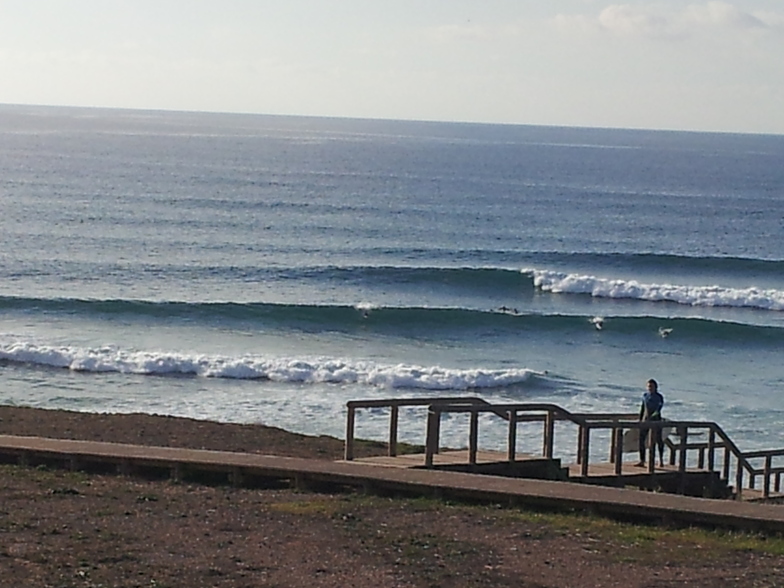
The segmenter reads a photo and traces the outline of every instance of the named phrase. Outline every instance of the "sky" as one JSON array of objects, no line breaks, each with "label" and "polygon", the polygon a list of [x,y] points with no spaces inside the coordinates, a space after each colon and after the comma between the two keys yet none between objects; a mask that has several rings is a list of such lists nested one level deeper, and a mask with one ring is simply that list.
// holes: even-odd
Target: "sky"
[{"label": "sky", "polygon": [[616,3],[595,0],[0,0],[0,103],[81,106],[572,126],[640,128],[784,134],[784,0],[671,0]]}]

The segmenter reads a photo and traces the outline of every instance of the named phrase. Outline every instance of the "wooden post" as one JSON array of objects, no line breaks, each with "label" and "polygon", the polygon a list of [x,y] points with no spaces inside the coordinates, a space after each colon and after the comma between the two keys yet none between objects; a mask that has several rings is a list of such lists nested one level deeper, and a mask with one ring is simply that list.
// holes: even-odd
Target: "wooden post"
[{"label": "wooden post", "polygon": [[397,456],[398,423],[399,417],[399,409],[398,405],[394,405],[391,407],[389,431],[389,437],[388,456],[393,457]]},{"label": "wooden post", "polygon": [[588,425],[581,425],[580,446],[580,459],[578,462],[581,466],[581,477],[587,477],[588,475],[590,440],[590,429]]},{"label": "wooden post", "polygon": [[585,435],[585,431],[586,425],[580,423],[578,431],[578,440],[577,455],[576,460],[577,464],[581,464],[582,462],[583,451],[583,447]]},{"label": "wooden post", "polygon": [[647,432],[648,452],[648,461],[647,465],[648,473],[653,474],[655,471],[656,456],[655,429],[649,427]]},{"label": "wooden post", "polygon": [[725,444],[724,450],[723,471],[723,479],[729,483],[730,459],[730,452],[729,447]]},{"label": "wooden post", "polygon": [[347,416],[346,433],[344,459],[347,461],[353,460],[354,439],[355,421],[355,409],[349,405]]},{"label": "wooden post", "polygon": [[[617,439],[615,434],[616,428],[611,429],[610,442],[610,448],[609,459],[610,463],[615,463],[616,459],[616,447]],[[617,423],[617,420],[613,419],[613,423]]]},{"label": "wooden post", "polygon": [[614,455],[614,473],[618,476],[622,476],[623,456],[623,437],[624,431],[622,427],[617,427],[612,430]]},{"label": "wooden post", "polygon": [[544,445],[543,452],[545,458],[552,459],[554,451],[554,425],[555,419],[552,411],[548,409],[545,419]]},{"label": "wooden post", "polygon": [[678,426],[678,433],[680,438],[679,447],[679,461],[678,468],[680,472],[686,472],[687,458],[688,430],[686,426]]},{"label": "wooden post", "polygon": [[737,458],[736,483],[736,497],[739,501],[742,497],[743,483],[743,469],[742,465],[741,458]]},{"label": "wooden post", "polygon": [[183,481],[184,475],[184,468],[183,464],[179,463],[173,463],[170,469],[170,479],[175,483],[179,483]]},{"label": "wooden post", "polygon": [[708,442],[708,470],[712,472],[715,467],[715,430],[711,427],[709,431]]},{"label": "wooden post", "polygon": [[508,430],[507,453],[508,462],[512,463],[515,462],[516,458],[517,432],[517,410],[509,410],[507,414],[508,416]]},{"label": "wooden post", "polygon": [[474,466],[477,462],[478,438],[478,419],[479,415],[477,410],[475,408],[471,410],[470,417],[470,427],[469,450],[469,463]]},{"label": "wooden post", "polygon": [[768,454],[765,458],[764,472],[763,474],[764,478],[763,497],[768,498],[770,494],[770,484],[772,461],[772,456]]},{"label": "wooden post", "polygon": [[440,408],[436,408],[436,417],[434,421],[435,443],[433,447],[434,454],[440,453],[440,429],[442,412],[441,412]]},{"label": "wooden post", "polygon": [[679,494],[684,494],[686,487],[687,446],[688,440],[688,427],[681,425],[678,426],[678,431],[680,439],[679,458],[679,463],[678,467],[679,475]]},{"label": "wooden post", "polygon": [[427,427],[425,455],[425,467],[432,467],[435,453],[438,453],[439,435],[439,423],[441,414],[438,408],[431,405],[428,410],[427,423]]}]

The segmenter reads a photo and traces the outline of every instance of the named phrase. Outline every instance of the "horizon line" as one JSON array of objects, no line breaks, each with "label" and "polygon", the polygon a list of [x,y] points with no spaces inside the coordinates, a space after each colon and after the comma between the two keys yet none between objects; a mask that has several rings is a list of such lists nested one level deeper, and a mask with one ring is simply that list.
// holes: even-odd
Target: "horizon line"
[{"label": "horizon line", "polygon": [[674,128],[607,126],[603,125],[509,122],[496,122],[473,120],[428,119],[339,115],[311,114],[301,114],[264,112],[208,110],[159,107],[112,106],[38,103],[12,103],[0,102],[0,107],[25,108],[120,111],[160,113],[218,115],[229,116],[248,116],[339,120],[366,121],[435,124],[451,124],[460,125],[551,128],[618,131],[626,131],[703,134],[784,137],[784,133],[755,131],[683,129]]}]

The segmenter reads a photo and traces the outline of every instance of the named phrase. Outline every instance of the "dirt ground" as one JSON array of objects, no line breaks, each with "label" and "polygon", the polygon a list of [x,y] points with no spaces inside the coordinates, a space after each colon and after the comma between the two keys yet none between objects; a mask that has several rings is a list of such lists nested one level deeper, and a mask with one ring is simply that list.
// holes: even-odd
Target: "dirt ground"
[{"label": "dirt ground", "polygon": [[[487,506],[476,506],[419,499],[397,499],[350,494],[301,493],[284,487],[238,488],[20,467],[0,465],[0,587],[305,587],[612,587],[784,587],[784,541],[777,538],[733,536],[696,530],[672,530],[618,523],[581,515],[561,515]],[[334,460],[342,456],[343,442],[333,438],[295,435],[279,429],[252,425],[234,425],[146,415],[103,415],[0,406],[0,433],[263,453]],[[379,445],[362,446],[362,454],[381,451]]]}]

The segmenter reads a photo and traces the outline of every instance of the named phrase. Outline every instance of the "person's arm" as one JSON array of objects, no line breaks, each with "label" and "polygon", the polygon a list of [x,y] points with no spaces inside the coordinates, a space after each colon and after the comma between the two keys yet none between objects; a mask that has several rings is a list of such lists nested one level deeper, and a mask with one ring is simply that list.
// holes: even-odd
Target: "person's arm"
[{"label": "person's arm", "polygon": [[639,415],[639,420],[642,421],[644,416],[645,410],[645,403],[644,398],[643,401],[642,400],[641,405]]}]

